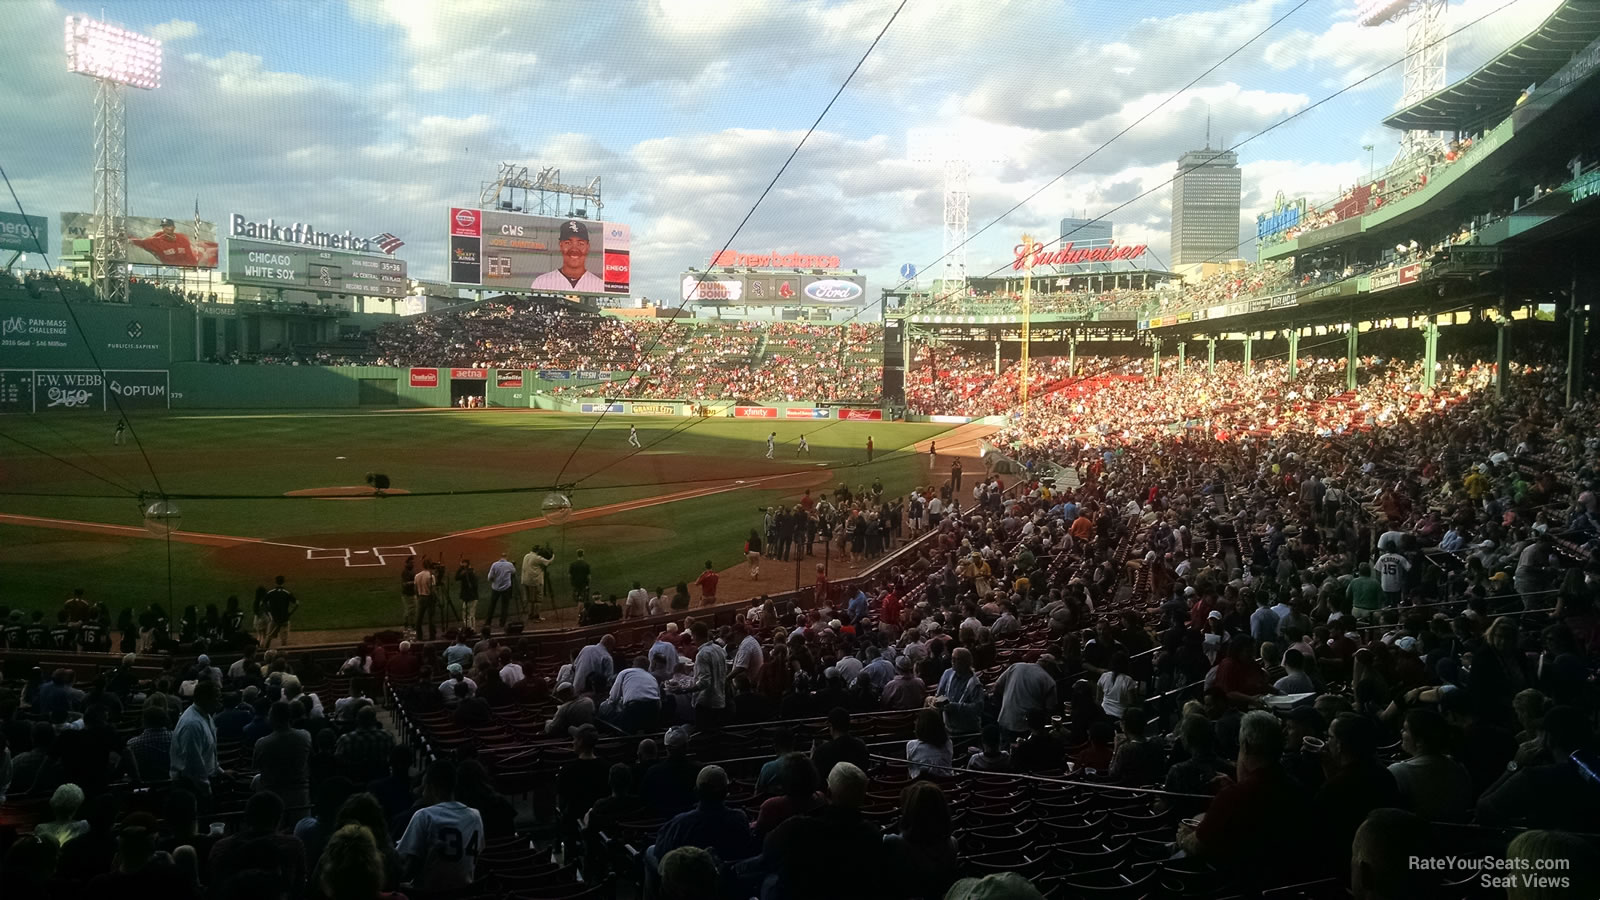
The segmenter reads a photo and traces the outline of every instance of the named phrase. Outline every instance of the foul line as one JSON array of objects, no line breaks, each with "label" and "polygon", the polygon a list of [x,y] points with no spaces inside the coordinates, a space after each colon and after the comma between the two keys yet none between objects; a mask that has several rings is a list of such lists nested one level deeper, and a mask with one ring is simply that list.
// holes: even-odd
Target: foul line
[{"label": "foul line", "polygon": [[[801,470],[794,472],[738,480],[722,486],[706,487],[575,511],[568,521],[579,521],[742,489],[801,475],[814,475],[815,471]],[[35,516],[0,513],[0,523],[157,540],[164,540],[167,535],[157,535],[140,527]],[[258,538],[180,531],[175,531],[170,538],[183,543],[217,547],[229,547],[241,544],[257,544],[311,552],[330,549]],[[419,545],[466,537],[485,538],[546,527],[552,524],[543,516],[535,518],[487,526],[414,542]]]},{"label": "foul line", "polygon": [[[768,481],[790,478],[799,475],[815,475],[814,471],[802,471],[746,479],[720,486],[694,489],[574,511],[568,521],[580,521],[640,509],[672,502],[708,496],[758,485]],[[466,537],[491,537],[545,527],[551,524],[545,516],[477,528],[416,542],[422,544]]]},{"label": "foul line", "polygon": [[[119,536],[163,540],[168,536],[155,534],[143,528],[131,526],[15,514],[0,514],[0,524],[11,524],[74,531],[111,534]],[[316,548],[258,538],[180,531],[176,531],[171,534],[172,539],[186,543],[210,546],[231,546],[242,543],[250,543],[309,550]]]}]

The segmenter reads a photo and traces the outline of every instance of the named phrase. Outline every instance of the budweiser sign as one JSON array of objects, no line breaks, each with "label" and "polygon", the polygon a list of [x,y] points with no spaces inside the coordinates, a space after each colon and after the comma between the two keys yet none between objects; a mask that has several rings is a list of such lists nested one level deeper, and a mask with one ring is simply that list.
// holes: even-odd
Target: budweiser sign
[{"label": "budweiser sign", "polygon": [[840,257],[831,255],[785,254],[775,252],[764,254],[751,254],[734,251],[721,251],[711,259],[710,266],[764,268],[834,269],[840,268]]},{"label": "budweiser sign", "polygon": [[1020,243],[1014,247],[1015,258],[1012,269],[1020,271],[1026,267],[1046,265],[1060,265],[1127,260],[1132,260],[1146,253],[1148,245],[1107,246],[1078,249],[1074,249],[1074,242],[1069,242],[1053,252],[1042,245],[1036,244],[1030,265],[1026,245]]}]

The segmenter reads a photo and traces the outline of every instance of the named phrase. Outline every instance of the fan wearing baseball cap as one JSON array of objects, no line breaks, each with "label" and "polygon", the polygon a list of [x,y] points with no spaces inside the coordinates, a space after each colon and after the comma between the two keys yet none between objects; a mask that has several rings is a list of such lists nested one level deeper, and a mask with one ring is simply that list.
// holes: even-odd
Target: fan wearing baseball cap
[{"label": "fan wearing baseball cap", "polygon": [[587,226],[582,220],[568,219],[558,229],[558,246],[561,256],[561,267],[534,278],[530,288],[537,290],[566,292],[573,291],[596,293],[605,293],[604,281],[586,267],[590,246]]}]

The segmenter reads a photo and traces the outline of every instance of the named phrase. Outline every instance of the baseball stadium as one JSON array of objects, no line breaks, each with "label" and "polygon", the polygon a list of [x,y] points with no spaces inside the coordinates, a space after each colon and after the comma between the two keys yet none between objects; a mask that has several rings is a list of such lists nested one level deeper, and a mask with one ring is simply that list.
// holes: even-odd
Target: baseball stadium
[{"label": "baseball stadium", "polygon": [[[153,896],[199,900],[866,900],[1382,900],[1593,900],[1600,886],[1600,261],[1600,4],[1592,0],[1225,0],[1118,7],[1089,0],[1038,3],[1027,28],[976,3],[616,4],[575,15],[543,3],[324,3],[297,9],[154,0],[86,13],[55,0],[15,0],[0,69],[0,809],[0,897]],[[1033,60],[1077,61],[1044,91]],[[705,102],[738,83],[750,108]]]}]

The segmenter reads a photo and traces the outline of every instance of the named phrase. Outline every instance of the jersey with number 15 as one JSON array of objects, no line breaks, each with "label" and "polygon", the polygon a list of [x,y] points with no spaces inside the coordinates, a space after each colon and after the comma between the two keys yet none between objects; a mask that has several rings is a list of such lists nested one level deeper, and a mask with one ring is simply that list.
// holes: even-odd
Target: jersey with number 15
[{"label": "jersey with number 15", "polygon": [[419,809],[413,816],[398,845],[398,851],[403,856],[417,857],[422,860],[418,886],[430,890],[462,887],[473,883],[475,876],[475,864],[483,843],[483,828],[480,814],[474,809],[456,801],[448,801]]}]

